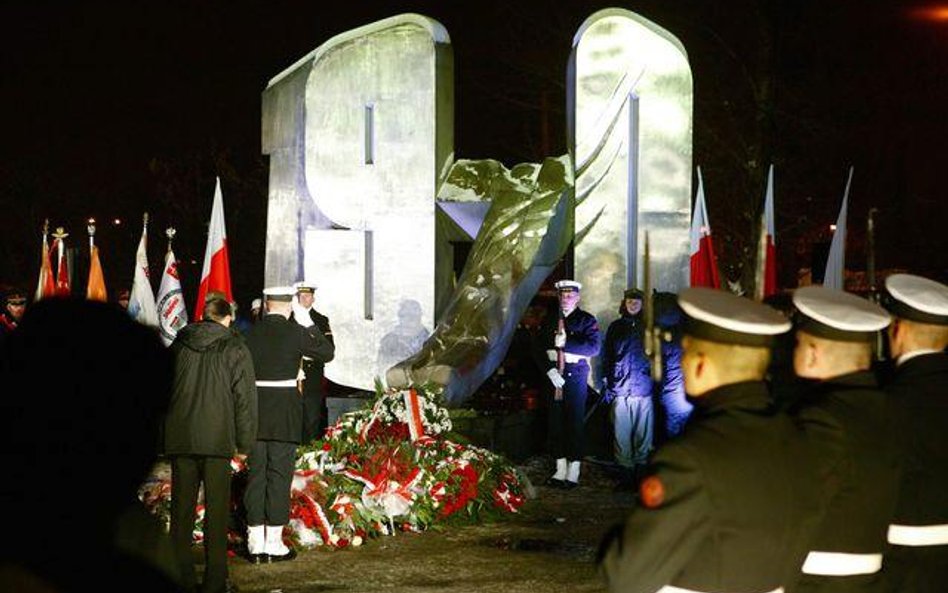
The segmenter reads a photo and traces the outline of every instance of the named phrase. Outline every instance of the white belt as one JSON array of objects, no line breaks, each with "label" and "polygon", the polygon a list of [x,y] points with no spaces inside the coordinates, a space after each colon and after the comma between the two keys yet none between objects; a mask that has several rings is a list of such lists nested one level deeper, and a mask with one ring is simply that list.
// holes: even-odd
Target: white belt
[{"label": "white belt", "polygon": [[[567,352],[563,352],[564,358],[564,362],[571,364],[574,364],[583,361],[588,361],[590,357],[586,356],[580,355]],[[547,354],[550,361],[556,362],[558,359],[558,354],[556,350],[546,350]]]},{"label": "white belt", "polygon": [[948,544],[948,524],[917,526],[899,525],[891,524],[888,529],[888,542],[892,544],[907,546],[927,546],[944,545]]},{"label": "white belt", "polygon": [[277,380],[273,381],[267,380],[256,380],[256,387],[262,387],[281,388],[288,387],[297,388],[297,379],[288,379],[286,380]]},{"label": "white belt", "polygon": [[810,551],[802,567],[802,573],[813,575],[844,576],[878,573],[882,566],[882,554],[858,554]]},{"label": "white belt", "polygon": [[[656,593],[705,593],[705,592],[666,585],[657,591]],[[765,593],[784,593],[784,589],[781,587],[778,588]]]}]

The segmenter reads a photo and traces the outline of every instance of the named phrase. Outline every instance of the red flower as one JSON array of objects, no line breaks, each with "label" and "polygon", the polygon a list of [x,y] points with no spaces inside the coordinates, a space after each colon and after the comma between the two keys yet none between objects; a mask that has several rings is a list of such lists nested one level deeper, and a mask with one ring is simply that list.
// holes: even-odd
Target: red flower
[{"label": "red flower", "polygon": [[328,442],[324,442],[324,443],[322,446],[322,450],[327,452],[331,450],[331,444]]}]

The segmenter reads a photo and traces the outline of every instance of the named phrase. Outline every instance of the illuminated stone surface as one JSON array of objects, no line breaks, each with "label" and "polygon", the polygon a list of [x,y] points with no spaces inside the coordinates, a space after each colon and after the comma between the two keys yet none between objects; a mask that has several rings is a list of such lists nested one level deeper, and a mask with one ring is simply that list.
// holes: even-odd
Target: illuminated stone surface
[{"label": "illuminated stone surface", "polygon": [[675,37],[655,24],[631,12],[619,9],[607,9],[593,14],[582,24],[573,41],[568,83],[569,145],[576,164],[575,278],[584,284],[582,307],[597,316],[603,328],[617,317],[617,307],[625,287],[642,285],[641,259],[644,230],[650,233],[653,286],[660,290],[676,292],[688,282],[688,243],[692,158],[692,78],[685,49]]},{"label": "illuminated stone surface", "polygon": [[326,366],[326,377],[338,383],[369,390],[387,356],[381,349],[385,338],[403,330],[407,311],[421,328],[433,328],[439,289],[435,278],[448,279],[447,274],[437,274],[435,201],[439,177],[453,160],[453,62],[447,33],[439,23],[420,15],[400,15],[335,36],[271,81],[264,95],[263,124],[263,151],[271,156],[271,166],[265,279],[267,284],[288,284],[305,276],[319,284],[315,307],[331,318],[336,344],[336,358]]}]

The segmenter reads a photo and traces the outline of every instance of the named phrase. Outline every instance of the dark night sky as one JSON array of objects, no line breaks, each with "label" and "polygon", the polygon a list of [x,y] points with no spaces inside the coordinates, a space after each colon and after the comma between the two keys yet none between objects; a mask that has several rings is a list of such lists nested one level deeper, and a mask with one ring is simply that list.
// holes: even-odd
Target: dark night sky
[{"label": "dark night sky", "polygon": [[[123,4],[24,2],[2,9],[0,204],[0,283],[35,284],[40,224],[45,216],[85,244],[84,219],[124,219],[122,227],[103,225],[98,239],[111,290],[129,282],[142,211],[153,215],[149,255],[157,282],[166,225],[179,227],[178,256],[184,263],[185,293],[195,292],[216,172],[221,174],[237,296],[244,303],[262,283],[266,193],[266,159],[260,153],[260,95],[269,79],[336,33],[402,12],[421,12],[442,22],[453,39],[456,84],[455,139],[458,157],[495,157],[509,164],[564,152],[565,70],[572,36],[585,17],[601,7],[620,6],[641,13],[678,35],[688,50],[695,78],[695,160],[704,170],[714,232],[739,249],[750,236],[740,212],[760,207],[766,161],[778,163],[778,242],[789,276],[797,265],[808,262],[808,246],[835,219],[849,163],[857,167],[852,192],[850,266],[861,266],[860,233],[869,206],[880,207],[879,266],[900,266],[945,277],[948,267],[947,210],[943,187],[948,170],[946,107],[948,103],[948,24],[921,20],[913,10],[925,5],[847,0],[829,2],[701,1],[620,3],[592,1],[528,2],[351,2],[330,10],[327,2],[215,2]],[[722,257],[736,258],[725,246]]]}]

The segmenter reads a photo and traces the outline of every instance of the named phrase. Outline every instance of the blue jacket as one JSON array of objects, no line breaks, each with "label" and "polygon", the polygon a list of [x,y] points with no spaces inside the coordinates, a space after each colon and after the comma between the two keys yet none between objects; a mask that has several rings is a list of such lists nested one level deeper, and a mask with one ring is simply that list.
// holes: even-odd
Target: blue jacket
[{"label": "blue jacket", "polygon": [[630,316],[623,311],[622,317],[611,323],[607,331],[603,354],[603,400],[608,403],[618,396],[650,397],[652,389],[649,360],[645,357],[643,340],[644,324],[641,315]]}]

